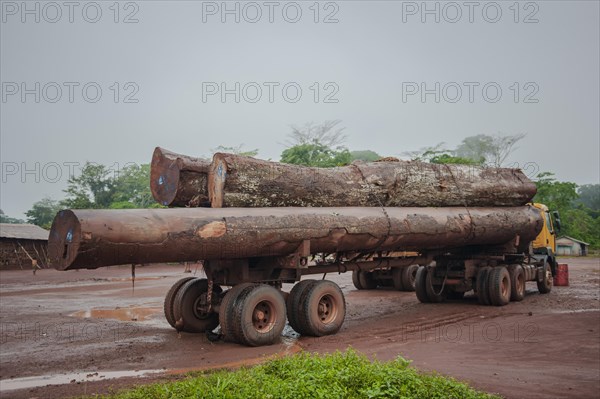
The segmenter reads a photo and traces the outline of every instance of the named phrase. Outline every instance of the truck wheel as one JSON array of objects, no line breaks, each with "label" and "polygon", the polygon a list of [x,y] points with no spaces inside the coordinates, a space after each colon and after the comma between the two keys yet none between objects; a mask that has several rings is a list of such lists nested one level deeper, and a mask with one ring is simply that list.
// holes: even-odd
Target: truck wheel
[{"label": "truck wheel", "polygon": [[250,346],[270,345],[278,339],[282,332],[286,322],[286,307],[284,298],[276,288],[265,284],[261,284],[243,289],[234,303],[233,312],[233,322],[231,327],[238,342]]},{"label": "truck wheel", "polygon": [[376,281],[372,272],[363,271],[359,271],[359,272],[358,276],[360,284],[363,288],[364,289],[368,290],[372,290],[377,288],[377,281]]},{"label": "truck wheel", "polygon": [[425,286],[428,298],[430,302],[435,303],[439,303],[443,302],[446,298],[445,287],[443,291],[441,286],[433,285],[432,281],[433,275],[433,269],[428,271],[426,278],[426,282]]},{"label": "truck wheel", "polygon": [[488,280],[489,273],[493,268],[486,266],[480,269],[477,275],[476,286],[477,295],[479,303],[483,305],[491,305]]},{"label": "truck wheel", "polygon": [[[183,285],[176,295],[173,308],[176,328],[180,331],[190,332],[194,333],[199,332],[211,331],[217,327],[219,323],[218,314],[213,310],[207,313],[208,305],[207,301],[208,283],[207,279],[201,278],[190,280]],[[220,285],[213,285],[212,300],[212,305],[215,305],[222,290]]]},{"label": "truck wheel", "polygon": [[392,284],[394,288],[395,289],[399,291],[404,291],[407,289],[404,285],[403,279],[402,277],[404,268],[396,267],[391,269],[392,279]]},{"label": "truck wheel", "polygon": [[165,297],[163,308],[164,310],[165,317],[167,321],[171,327],[175,328],[175,324],[176,320],[174,314],[174,306],[175,298],[178,292],[184,284],[196,277],[186,277],[179,280],[170,288]]},{"label": "truck wheel", "polygon": [[502,266],[498,266],[493,268],[488,277],[489,284],[490,302],[496,306],[503,306],[509,303],[511,296],[511,282],[509,273],[506,267]]},{"label": "truck wheel", "polygon": [[222,300],[219,311],[219,322],[221,329],[221,333],[226,341],[235,342],[235,338],[231,327],[233,323],[232,319],[233,315],[233,308],[237,299],[242,291],[257,284],[251,283],[243,283],[235,286],[228,290]]},{"label": "truck wheel", "polygon": [[356,270],[352,271],[352,277],[353,285],[354,285],[356,289],[360,290],[364,289],[361,285],[359,276],[360,272],[359,270]]},{"label": "truck wheel", "polygon": [[419,267],[418,265],[411,265],[402,269],[402,280],[403,286],[405,291],[415,291],[416,274]]},{"label": "truck wheel", "polygon": [[524,272],[522,266],[518,265],[513,265],[509,270],[511,285],[511,294],[510,301],[520,301],[524,299],[525,295],[525,290],[526,284]]},{"label": "truck wheel", "polygon": [[339,331],[344,321],[346,308],[344,295],[338,285],[328,280],[320,280],[312,284],[307,286],[301,297],[298,310],[298,321],[304,335],[317,336],[321,336],[334,334]]},{"label": "truck wheel", "polygon": [[302,335],[307,335],[299,319],[298,312],[299,314],[300,305],[302,297],[307,288],[317,283],[317,280],[302,280],[293,287],[288,297],[286,302],[287,314],[288,321],[291,327],[297,332]]},{"label": "truck wheel", "polygon": [[546,294],[550,292],[552,288],[553,282],[553,278],[550,263],[546,262],[543,267],[543,279],[541,282],[538,278],[537,283],[538,291],[542,294]]},{"label": "truck wheel", "polygon": [[426,277],[428,273],[426,266],[419,266],[416,273],[415,284],[415,290],[417,298],[421,303],[428,303],[430,302],[429,298],[427,294],[426,285]]}]

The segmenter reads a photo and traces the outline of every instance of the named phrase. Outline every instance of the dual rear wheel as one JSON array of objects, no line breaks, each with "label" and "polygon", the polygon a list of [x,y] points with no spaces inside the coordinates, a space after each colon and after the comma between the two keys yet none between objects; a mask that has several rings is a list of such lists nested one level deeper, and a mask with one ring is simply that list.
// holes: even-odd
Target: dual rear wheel
[{"label": "dual rear wheel", "polygon": [[220,285],[212,285],[211,306],[208,306],[208,280],[188,277],[180,280],[174,284],[166,295],[164,304],[165,316],[170,325],[180,331],[197,333],[214,330],[220,323],[222,336],[227,340],[250,346],[269,345],[278,340],[286,324],[286,314],[292,328],[302,335],[320,336],[334,334],[341,328],[345,317],[345,301],[342,291],[335,283],[325,280],[305,280],[296,284],[286,299],[280,290],[267,284],[245,283],[237,285],[223,294]]},{"label": "dual rear wheel", "polygon": [[218,302],[222,291],[221,287],[217,285],[213,286],[210,306],[208,302],[209,297],[208,292],[208,281],[205,279],[189,277],[179,280],[173,285],[166,295],[164,303],[164,312],[168,323],[177,330],[194,333],[211,331],[217,327],[218,323],[218,315],[213,309]]},{"label": "dual rear wheel", "polygon": [[477,295],[480,303],[486,305],[503,306],[507,304],[511,301],[519,301],[524,300],[526,284],[525,275],[522,266],[516,265],[489,267],[484,267],[480,269],[477,278]]},{"label": "dual rear wheel", "polygon": [[447,299],[460,299],[464,296],[464,292],[455,291],[450,287],[438,284],[434,284],[433,277],[434,269],[423,266],[420,266],[417,271],[416,276],[415,287],[416,295],[420,302],[425,303],[438,303],[443,302]]},{"label": "dual rear wheel", "polygon": [[[504,266],[491,267],[487,266],[479,269],[476,279],[475,289],[480,304],[485,305],[503,306],[507,304],[511,301],[519,301],[523,299],[525,295],[525,278],[523,268],[519,265],[510,265],[508,268]],[[416,281],[416,293],[419,300],[424,303],[436,303],[444,301],[446,298],[451,299],[460,299],[464,296],[464,292],[452,290],[454,288],[448,286],[444,287],[433,283],[433,276],[434,270],[421,266],[417,272]]]},{"label": "dual rear wheel", "polygon": [[287,303],[288,319],[291,327],[301,335],[320,336],[335,334],[341,327],[344,321],[346,308],[344,295],[338,285],[328,280],[304,280],[295,285],[291,291]]}]

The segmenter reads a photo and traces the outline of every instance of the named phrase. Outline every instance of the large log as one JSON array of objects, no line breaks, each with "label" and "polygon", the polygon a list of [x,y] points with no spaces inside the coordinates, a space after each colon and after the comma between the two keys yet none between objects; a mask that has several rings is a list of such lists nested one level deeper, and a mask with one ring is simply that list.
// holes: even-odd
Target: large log
[{"label": "large log", "polygon": [[188,261],[290,255],[308,240],[311,254],[356,251],[418,250],[447,249],[469,246],[496,245],[507,243],[519,236],[520,251],[524,250],[542,228],[542,220],[539,212],[528,206],[509,208],[358,208],[354,207],[334,208],[289,208],[221,209],[193,208],[114,210],[66,210],[59,212],[55,218],[50,232],[48,253],[53,267],[62,270],[99,267],[119,264]]},{"label": "large log", "polygon": [[208,178],[208,195],[212,207],[267,207],[290,206],[332,207],[351,206],[416,206],[420,207],[439,206],[516,206],[527,204],[536,193],[536,186],[520,169],[492,168],[464,165],[444,165],[410,161],[355,163],[348,166],[332,168],[307,167],[260,160],[232,154],[216,153],[213,157]]},{"label": "large log", "polygon": [[165,206],[176,206],[180,207],[187,206],[191,207],[206,206],[211,206],[208,202],[207,183],[207,176],[210,165],[210,161],[205,159],[195,158],[184,155],[174,153],[159,147],[156,147],[153,154],[151,165],[150,185],[153,196],[158,203]]}]

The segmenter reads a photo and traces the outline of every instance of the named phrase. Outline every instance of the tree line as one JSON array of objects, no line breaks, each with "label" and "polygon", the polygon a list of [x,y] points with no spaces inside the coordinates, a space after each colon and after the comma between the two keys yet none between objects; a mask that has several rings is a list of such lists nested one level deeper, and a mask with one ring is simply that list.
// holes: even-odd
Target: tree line
[{"label": "tree line", "polygon": [[[83,166],[80,175],[69,177],[64,199],[59,201],[46,197],[37,202],[26,212],[27,222],[49,229],[56,213],[61,209],[69,208],[86,209],[112,209],[161,207],[154,200],[150,191],[150,164],[130,165],[116,172],[103,165],[88,163]],[[600,248],[600,184],[578,185],[574,183],[557,181],[552,172],[540,172],[535,179],[538,191],[533,201],[546,204],[550,209],[560,211],[563,228],[561,235],[567,235],[589,243],[594,248]],[[331,120],[320,124],[308,123],[302,126],[292,126],[279,162],[308,166],[323,167],[345,166],[356,160],[374,161],[383,157],[372,150],[350,151],[345,144],[347,139],[340,120]],[[441,164],[460,164],[501,167],[516,148],[516,144],[524,138],[524,133],[510,136],[494,135],[478,135],[465,138],[455,149],[448,149],[444,143],[402,154],[412,160]],[[218,146],[212,152],[228,152],[249,156],[257,156],[258,149],[244,150],[242,145],[231,147]],[[9,217],[0,210],[0,222],[5,223],[23,223],[22,220]]]}]

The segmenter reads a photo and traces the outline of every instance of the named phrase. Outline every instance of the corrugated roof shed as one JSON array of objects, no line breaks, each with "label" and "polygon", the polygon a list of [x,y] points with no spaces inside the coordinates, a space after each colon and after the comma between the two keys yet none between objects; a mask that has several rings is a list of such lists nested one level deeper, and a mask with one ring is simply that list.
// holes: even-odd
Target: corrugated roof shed
[{"label": "corrugated roof shed", "polygon": [[48,231],[38,226],[30,224],[12,224],[0,223],[0,237],[3,238],[21,239],[38,240],[48,240],[49,235]]},{"label": "corrugated roof shed", "polygon": [[582,244],[589,246],[590,244],[574,238],[569,236],[562,236],[558,238],[557,241],[560,240],[566,239],[577,243]]}]

